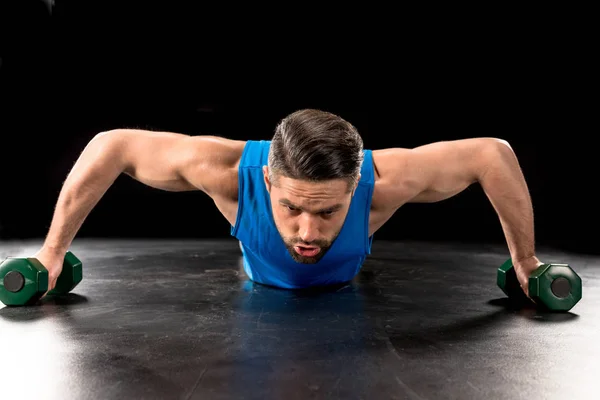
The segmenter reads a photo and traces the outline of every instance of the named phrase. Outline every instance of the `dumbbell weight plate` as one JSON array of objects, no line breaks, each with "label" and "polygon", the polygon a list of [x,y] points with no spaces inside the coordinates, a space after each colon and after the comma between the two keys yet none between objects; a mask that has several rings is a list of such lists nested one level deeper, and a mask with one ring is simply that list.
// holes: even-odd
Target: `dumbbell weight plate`
[{"label": "dumbbell weight plate", "polygon": [[527,303],[531,304],[531,300],[526,296],[519,282],[511,260],[510,258],[502,264],[497,271],[497,286],[508,296],[510,300],[520,304]]},{"label": "dumbbell weight plate", "polygon": [[56,284],[53,290],[49,291],[47,295],[60,295],[69,293],[74,288],[82,281],[82,263],[72,252],[68,251],[65,256],[61,273],[57,280]]},{"label": "dumbbell weight plate", "polygon": [[582,298],[582,283],[581,279],[568,264],[544,264],[532,273],[529,279],[529,294],[535,301],[545,305],[547,308],[558,311],[568,311]]},{"label": "dumbbell weight plate", "polygon": [[8,257],[0,266],[0,302],[8,306],[33,304],[38,301],[48,288],[48,273],[44,266],[36,259],[32,258],[25,259]]}]

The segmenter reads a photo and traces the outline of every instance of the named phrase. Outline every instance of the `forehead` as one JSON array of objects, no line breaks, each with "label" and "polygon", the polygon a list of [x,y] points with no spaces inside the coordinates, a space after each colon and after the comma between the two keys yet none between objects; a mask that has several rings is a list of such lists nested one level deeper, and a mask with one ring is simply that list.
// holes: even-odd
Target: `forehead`
[{"label": "forehead", "polygon": [[333,199],[338,200],[349,195],[348,188],[348,181],[340,179],[316,182],[313,181],[299,180],[281,176],[277,180],[277,185],[274,185],[274,191],[281,197],[286,197],[291,200],[293,198],[300,198],[308,202],[320,202]]}]

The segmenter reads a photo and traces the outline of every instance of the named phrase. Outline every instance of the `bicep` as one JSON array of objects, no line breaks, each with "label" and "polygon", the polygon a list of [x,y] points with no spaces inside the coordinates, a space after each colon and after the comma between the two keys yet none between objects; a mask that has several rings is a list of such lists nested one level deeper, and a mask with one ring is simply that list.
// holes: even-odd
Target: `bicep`
[{"label": "bicep", "polygon": [[492,138],[474,138],[449,141],[436,142],[411,149],[390,149],[382,150],[377,160],[380,182],[385,194],[383,201],[393,202],[392,206],[398,207],[406,202],[434,202],[444,200],[461,192],[477,180],[484,172],[488,164],[490,151],[500,144],[499,140]]}]

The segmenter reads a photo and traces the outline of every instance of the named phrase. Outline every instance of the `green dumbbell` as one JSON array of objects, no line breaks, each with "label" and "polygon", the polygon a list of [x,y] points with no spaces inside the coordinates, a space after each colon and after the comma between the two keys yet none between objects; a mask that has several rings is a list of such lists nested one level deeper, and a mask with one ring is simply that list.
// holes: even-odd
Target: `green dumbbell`
[{"label": "green dumbbell", "polygon": [[[550,310],[557,311],[568,311],[577,304],[582,297],[582,283],[581,279],[573,269],[567,264],[544,264],[540,266],[530,275],[528,285],[529,295],[536,304],[543,306]],[[527,299],[518,281],[511,259],[509,259],[497,270],[497,284],[504,293],[512,299],[521,300]]]},{"label": "green dumbbell", "polygon": [[[0,301],[8,306],[32,305],[38,301],[48,290],[48,270],[35,258],[21,258],[7,257],[0,265]],[[48,295],[60,295],[67,294],[81,282],[82,278],[82,263],[72,252],[68,251],[64,258],[62,271],[58,278],[54,289],[48,292]]]}]

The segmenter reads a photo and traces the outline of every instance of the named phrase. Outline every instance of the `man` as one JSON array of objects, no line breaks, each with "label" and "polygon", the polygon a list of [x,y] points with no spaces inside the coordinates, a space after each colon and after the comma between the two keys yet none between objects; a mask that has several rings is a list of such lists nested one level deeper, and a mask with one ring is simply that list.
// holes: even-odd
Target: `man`
[{"label": "man", "polygon": [[67,177],[59,196],[49,231],[43,246],[35,255],[49,270],[49,290],[53,288],[60,273],[64,256],[85,218],[120,174],[124,173],[149,186],[166,191],[200,190],[210,196],[218,209],[231,225],[231,235],[239,239],[244,257],[244,268],[252,280],[264,284],[287,288],[332,284],[352,280],[370,251],[374,233],[406,202],[437,202],[455,195],[475,183],[480,184],[498,215],[520,283],[527,295],[527,278],[541,263],[535,255],[532,205],[526,183],[514,152],[506,141],[494,138],[476,138],[432,143],[412,149],[396,148],[365,151],[361,137],[353,125],[339,116],[321,110],[305,109],[290,114],[279,122],[271,141],[239,141],[210,136],[189,136],[177,133],[121,129],[100,133],[89,142]]}]

